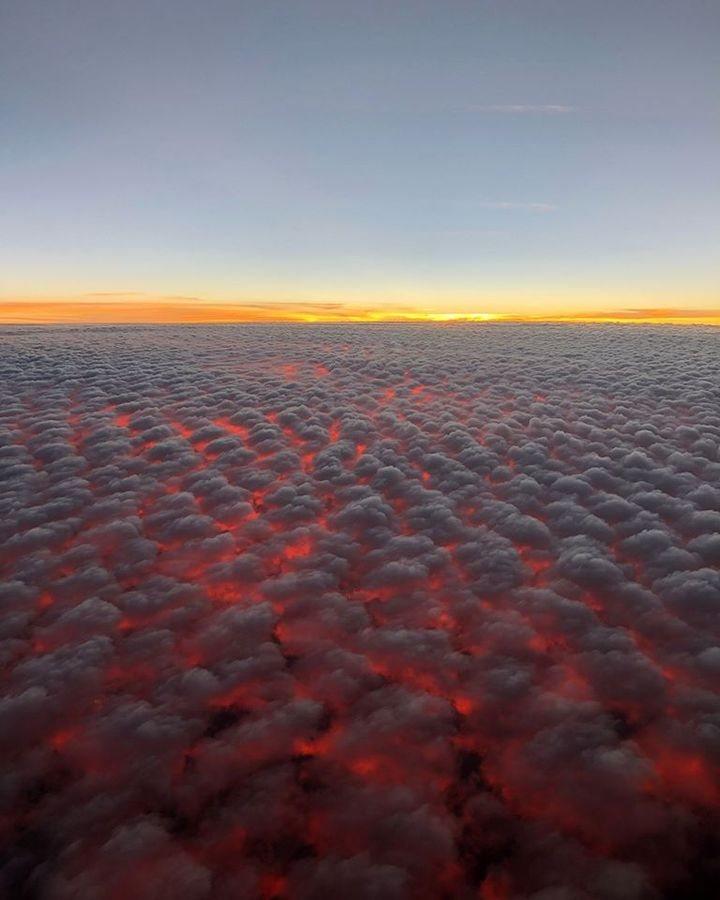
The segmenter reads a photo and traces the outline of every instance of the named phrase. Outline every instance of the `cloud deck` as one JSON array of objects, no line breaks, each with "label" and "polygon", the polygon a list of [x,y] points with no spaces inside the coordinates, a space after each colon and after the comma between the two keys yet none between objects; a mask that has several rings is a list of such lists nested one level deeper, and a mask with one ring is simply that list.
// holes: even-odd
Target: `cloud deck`
[{"label": "cloud deck", "polygon": [[1,618],[2,889],[10,896],[63,900],[254,898],[457,898],[559,900],[688,900],[716,896],[720,797],[720,387],[715,330],[580,326],[337,326],[4,329],[0,334]]}]

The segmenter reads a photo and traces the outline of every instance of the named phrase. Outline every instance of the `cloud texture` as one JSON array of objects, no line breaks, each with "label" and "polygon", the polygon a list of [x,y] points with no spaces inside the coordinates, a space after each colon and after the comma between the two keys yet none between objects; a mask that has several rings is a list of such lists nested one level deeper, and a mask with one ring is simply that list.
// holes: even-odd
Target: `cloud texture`
[{"label": "cloud texture", "polygon": [[0,744],[4,861],[0,894],[49,900],[289,898],[455,898],[559,900],[694,900],[716,896],[720,793],[720,404],[716,333],[707,329],[499,326],[393,326],[7,329],[0,332],[2,568]]}]

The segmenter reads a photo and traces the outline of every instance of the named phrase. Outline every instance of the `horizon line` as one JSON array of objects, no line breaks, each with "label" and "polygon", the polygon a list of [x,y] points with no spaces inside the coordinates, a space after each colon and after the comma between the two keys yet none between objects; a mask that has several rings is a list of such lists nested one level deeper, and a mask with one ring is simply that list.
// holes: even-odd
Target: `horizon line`
[{"label": "horizon line", "polygon": [[276,301],[236,302],[206,301],[199,297],[171,295],[154,296],[141,293],[125,294],[94,293],[68,299],[26,298],[0,301],[0,325],[46,326],[57,325],[150,325],[307,324],[433,324],[566,323],[720,325],[720,307],[636,306],[574,310],[560,307],[547,312],[470,310],[451,311],[407,305],[374,304],[356,305],[334,301]]}]

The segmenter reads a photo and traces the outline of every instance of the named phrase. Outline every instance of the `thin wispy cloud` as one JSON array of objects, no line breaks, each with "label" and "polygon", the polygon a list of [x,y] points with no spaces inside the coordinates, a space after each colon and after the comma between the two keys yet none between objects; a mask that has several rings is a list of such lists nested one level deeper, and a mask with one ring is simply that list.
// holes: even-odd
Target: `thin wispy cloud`
[{"label": "thin wispy cloud", "polygon": [[597,310],[585,313],[574,313],[573,317],[579,319],[593,319],[610,318],[620,320],[650,319],[654,320],[677,319],[689,319],[694,321],[710,319],[715,320],[720,318],[720,308],[701,308],[655,307],[650,308],[640,307],[612,310]]},{"label": "thin wispy cloud", "polygon": [[479,204],[479,208],[497,210],[521,210],[544,213],[554,211],[558,209],[557,205],[543,202],[523,202],[501,201],[486,201]]},{"label": "thin wispy cloud", "polygon": [[475,106],[474,109],[480,112],[508,114],[515,115],[561,115],[575,112],[575,107],[567,105],[553,104],[493,104],[491,105]]}]

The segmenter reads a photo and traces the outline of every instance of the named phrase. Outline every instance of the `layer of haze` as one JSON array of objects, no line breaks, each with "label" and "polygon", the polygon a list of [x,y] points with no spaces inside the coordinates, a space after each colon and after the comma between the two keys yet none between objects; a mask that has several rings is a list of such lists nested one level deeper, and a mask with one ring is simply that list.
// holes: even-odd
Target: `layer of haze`
[{"label": "layer of haze", "polygon": [[720,4],[700,0],[579,2],[575,0],[350,2],[344,1],[115,0],[6,0],[0,22],[0,100],[3,107],[0,320],[9,321],[388,318],[477,313],[523,316],[575,315],[628,318],[711,319],[718,316],[718,102]]}]

